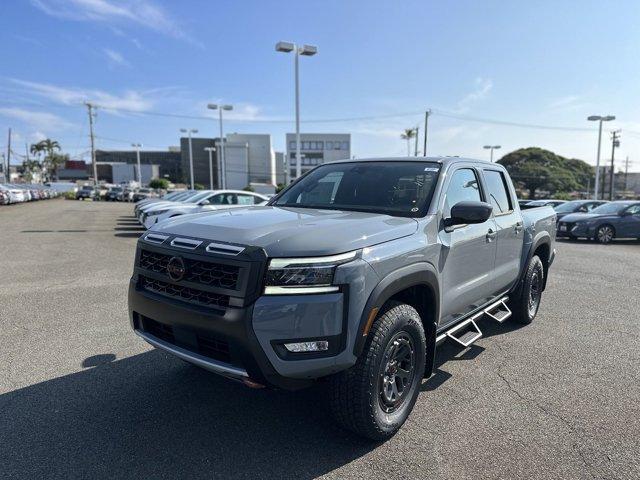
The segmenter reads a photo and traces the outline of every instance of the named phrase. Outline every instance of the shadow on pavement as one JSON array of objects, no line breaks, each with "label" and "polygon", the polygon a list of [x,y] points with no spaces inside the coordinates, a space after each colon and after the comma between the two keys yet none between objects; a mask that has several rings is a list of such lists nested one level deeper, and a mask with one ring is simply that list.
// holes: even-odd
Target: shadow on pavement
[{"label": "shadow on pavement", "polygon": [[96,355],[85,360],[84,366],[98,365],[92,368],[0,395],[0,429],[1,435],[0,464],[6,478],[26,479],[43,478],[283,478],[314,478],[348,463],[375,448],[375,444],[366,443],[334,426],[320,398],[322,391],[317,388],[296,392],[253,390],[198,369],[158,351],[148,352],[113,362],[111,354]]},{"label": "shadow on pavement", "polygon": [[139,238],[144,232],[144,230],[138,230],[134,231],[120,232],[113,233],[115,237],[126,238]]}]

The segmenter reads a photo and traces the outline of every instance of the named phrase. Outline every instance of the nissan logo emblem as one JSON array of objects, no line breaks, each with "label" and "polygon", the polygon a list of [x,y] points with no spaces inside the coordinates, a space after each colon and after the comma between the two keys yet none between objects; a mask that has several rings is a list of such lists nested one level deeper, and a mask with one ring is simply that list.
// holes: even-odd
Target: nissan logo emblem
[{"label": "nissan logo emblem", "polygon": [[170,278],[174,281],[180,281],[183,277],[186,271],[185,265],[181,257],[173,257],[168,261],[167,268],[167,273]]}]

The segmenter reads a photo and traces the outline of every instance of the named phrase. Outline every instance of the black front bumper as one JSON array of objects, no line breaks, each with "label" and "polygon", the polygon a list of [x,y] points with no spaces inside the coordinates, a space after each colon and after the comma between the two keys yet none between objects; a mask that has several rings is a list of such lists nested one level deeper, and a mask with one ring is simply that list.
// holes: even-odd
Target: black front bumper
[{"label": "black front bumper", "polygon": [[[131,324],[136,333],[155,346],[193,363],[225,376],[241,380],[245,378],[254,382],[268,386],[290,390],[296,390],[310,385],[313,381],[283,377],[276,372],[261,347],[252,327],[253,303],[247,306],[222,309],[203,307],[172,299],[141,289],[135,276],[130,283],[128,298]],[[160,339],[159,345],[153,342]]]}]

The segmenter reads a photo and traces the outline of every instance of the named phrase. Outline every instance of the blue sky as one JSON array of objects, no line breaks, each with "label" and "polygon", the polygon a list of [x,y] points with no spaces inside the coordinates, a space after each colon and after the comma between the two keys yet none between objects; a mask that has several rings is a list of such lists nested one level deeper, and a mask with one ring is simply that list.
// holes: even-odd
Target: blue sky
[{"label": "blue sky", "polygon": [[[622,144],[615,157],[630,157],[633,170],[640,170],[640,7],[634,0],[608,5],[595,1],[405,1],[401,2],[326,0],[322,1],[104,0],[28,0],[3,3],[0,25],[0,149],[6,150],[6,128],[14,128],[14,152],[24,153],[24,144],[48,136],[59,140],[66,152],[88,160],[88,129],[85,99],[101,105],[96,122],[98,148],[117,149],[139,141],[148,149],[177,145],[180,127],[198,128],[204,135],[215,135],[218,127],[213,118],[175,118],[148,114],[152,112],[201,117],[212,115],[204,108],[208,101],[232,103],[236,108],[225,123],[225,131],[271,133],[275,149],[284,149],[284,133],[293,130],[293,57],[274,52],[274,43],[284,40],[318,45],[319,55],[301,59],[301,90],[303,131],[353,133],[352,153],[358,156],[405,155],[407,145],[399,138],[402,130],[422,123],[422,111],[431,107],[429,154],[487,157],[484,144],[501,144],[503,154],[519,147],[539,146],[594,163],[597,137],[594,124],[586,121],[588,114],[616,114],[617,120],[606,127],[622,129]],[[509,124],[558,126],[567,129],[544,129]],[[603,147],[603,158],[610,158],[609,134]]]}]

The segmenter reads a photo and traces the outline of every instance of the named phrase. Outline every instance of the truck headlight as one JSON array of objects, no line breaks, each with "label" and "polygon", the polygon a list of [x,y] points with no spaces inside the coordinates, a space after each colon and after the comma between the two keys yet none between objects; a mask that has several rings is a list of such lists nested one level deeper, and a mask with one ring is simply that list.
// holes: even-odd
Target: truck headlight
[{"label": "truck headlight", "polygon": [[337,266],[351,261],[356,258],[358,250],[334,256],[298,258],[275,258],[270,260],[266,276],[265,294],[269,295],[280,294],[303,294],[335,292],[339,290],[338,286],[333,285],[333,277]]}]

